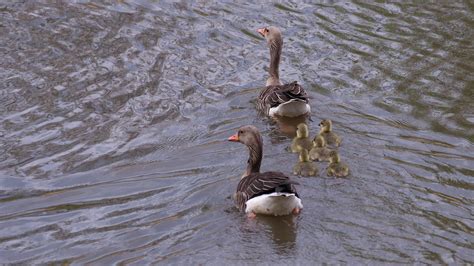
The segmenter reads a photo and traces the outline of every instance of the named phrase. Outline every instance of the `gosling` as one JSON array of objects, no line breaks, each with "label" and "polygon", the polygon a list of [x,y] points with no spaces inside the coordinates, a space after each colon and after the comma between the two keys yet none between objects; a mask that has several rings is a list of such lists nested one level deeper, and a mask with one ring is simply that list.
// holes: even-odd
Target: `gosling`
[{"label": "gosling", "polygon": [[293,140],[291,146],[291,150],[293,153],[297,153],[301,151],[302,147],[304,149],[311,150],[313,147],[313,143],[311,139],[309,137],[309,133],[308,126],[304,123],[300,123],[297,127],[296,136]]},{"label": "gosling", "polygon": [[317,135],[313,141],[313,143],[314,147],[310,150],[309,154],[310,160],[315,161],[329,161],[329,155],[332,150],[327,148],[325,139],[322,136],[318,135],[318,137]]},{"label": "gosling", "polygon": [[348,176],[349,174],[349,169],[348,165],[340,161],[340,157],[337,151],[331,151],[329,155],[330,156],[329,161],[330,163],[327,169],[327,176],[344,177]]},{"label": "gosling", "polygon": [[319,171],[319,170],[315,163],[310,161],[309,158],[308,151],[309,150],[302,148],[299,156],[299,160],[293,168],[293,173],[294,175],[303,176],[317,176]]},{"label": "gosling", "polygon": [[320,131],[319,135],[323,137],[328,145],[333,145],[337,147],[340,146],[342,140],[337,134],[332,131],[332,121],[328,119],[326,119],[321,121],[319,125],[320,127]]}]

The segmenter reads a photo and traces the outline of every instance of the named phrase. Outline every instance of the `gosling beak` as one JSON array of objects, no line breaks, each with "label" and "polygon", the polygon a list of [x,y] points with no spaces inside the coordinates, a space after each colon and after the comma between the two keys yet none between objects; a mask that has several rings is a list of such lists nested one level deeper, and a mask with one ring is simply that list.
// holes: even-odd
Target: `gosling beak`
[{"label": "gosling beak", "polygon": [[228,141],[238,142],[239,140],[238,134],[237,133],[233,135],[228,138]]},{"label": "gosling beak", "polygon": [[257,29],[257,32],[263,37],[265,37],[265,28],[261,28]]}]

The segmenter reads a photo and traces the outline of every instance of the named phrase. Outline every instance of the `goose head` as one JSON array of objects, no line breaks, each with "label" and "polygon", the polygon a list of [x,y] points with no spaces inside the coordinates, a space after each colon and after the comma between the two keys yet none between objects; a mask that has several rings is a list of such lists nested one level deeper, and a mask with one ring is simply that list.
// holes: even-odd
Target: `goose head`
[{"label": "goose head", "polygon": [[301,123],[297,125],[297,129],[296,134],[297,134],[297,138],[307,138],[309,136],[309,132],[308,127],[305,123]]},{"label": "goose head", "polygon": [[332,121],[328,119],[324,119],[326,120],[322,120],[319,124],[320,128],[320,132],[326,132],[324,133],[331,132],[332,128]]},{"label": "goose head", "polygon": [[258,173],[260,169],[262,159],[263,151],[263,142],[260,134],[257,128],[251,125],[247,125],[239,128],[237,133],[229,137],[228,140],[234,142],[239,142],[247,146],[249,150],[249,157],[247,165],[247,169],[243,176],[246,176],[252,173]]},{"label": "goose head", "polygon": [[257,32],[265,38],[270,51],[270,64],[268,72],[269,72],[269,78],[267,79],[266,86],[282,85],[282,84],[279,78],[279,66],[282,48],[283,42],[281,31],[276,27],[270,26],[258,29],[257,28]]},{"label": "goose head", "polygon": [[281,32],[277,27],[273,26],[268,26],[270,27],[266,27],[257,29],[257,31],[260,35],[266,39],[268,44],[271,45],[272,42],[282,42],[282,37]]},{"label": "goose head", "polygon": [[262,146],[262,139],[260,134],[258,130],[255,126],[249,125],[245,126],[240,127],[237,133],[228,138],[229,141],[235,142],[239,142],[247,146]]}]

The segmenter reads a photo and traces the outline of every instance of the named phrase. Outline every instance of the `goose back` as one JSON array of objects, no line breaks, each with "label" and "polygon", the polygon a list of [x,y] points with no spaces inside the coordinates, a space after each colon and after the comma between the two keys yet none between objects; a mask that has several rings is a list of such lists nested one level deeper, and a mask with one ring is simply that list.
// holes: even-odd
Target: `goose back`
[{"label": "goose back", "polygon": [[267,115],[269,115],[271,108],[279,107],[279,105],[287,103],[291,101],[298,101],[303,102],[307,104],[309,102],[307,92],[295,81],[289,84],[279,85],[274,85],[268,86],[261,91],[258,97],[257,102],[257,108]]},{"label": "goose back", "polygon": [[241,179],[237,187],[234,200],[235,200],[237,206],[241,211],[245,211],[246,203],[248,200],[261,195],[276,192],[292,193],[297,197],[299,197],[294,186],[299,183],[290,180],[287,176],[280,172],[266,172],[264,173],[253,173]]}]

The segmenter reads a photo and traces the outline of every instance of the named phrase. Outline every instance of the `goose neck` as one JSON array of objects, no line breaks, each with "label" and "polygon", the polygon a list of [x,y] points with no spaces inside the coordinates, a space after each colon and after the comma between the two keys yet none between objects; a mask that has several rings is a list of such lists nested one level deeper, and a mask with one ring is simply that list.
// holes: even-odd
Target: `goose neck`
[{"label": "goose neck", "polygon": [[280,39],[276,39],[269,42],[270,56],[270,61],[269,72],[270,78],[276,79],[279,83],[279,66],[281,54],[282,46],[282,40]]},{"label": "goose neck", "polygon": [[247,176],[253,173],[259,173],[261,164],[263,151],[261,143],[255,143],[257,144],[249,145],[247,146],[249,150],[249,156],[247,164],[247,168],[246,171],[245,176]]}]

